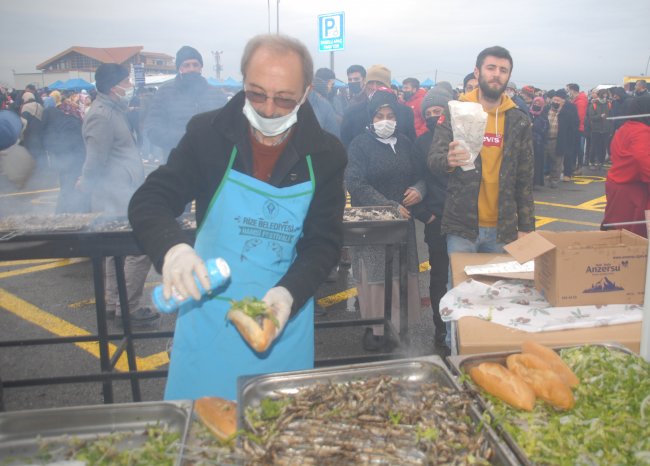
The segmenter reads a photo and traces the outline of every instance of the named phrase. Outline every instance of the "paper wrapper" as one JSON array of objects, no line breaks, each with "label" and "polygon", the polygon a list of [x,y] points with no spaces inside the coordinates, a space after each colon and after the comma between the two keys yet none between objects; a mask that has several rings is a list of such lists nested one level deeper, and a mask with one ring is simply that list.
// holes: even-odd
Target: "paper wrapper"
[{"label": "paper wrapper", "polygon": [[483,145],[485,129],[487,124],[488,115],[483,109],[482,104],[471,102],[449,101],[449,107],[454,141],[458,141],[470,154],[470,163],[460,167],[465,171],[475,169],[474,162],[481,150]]}]

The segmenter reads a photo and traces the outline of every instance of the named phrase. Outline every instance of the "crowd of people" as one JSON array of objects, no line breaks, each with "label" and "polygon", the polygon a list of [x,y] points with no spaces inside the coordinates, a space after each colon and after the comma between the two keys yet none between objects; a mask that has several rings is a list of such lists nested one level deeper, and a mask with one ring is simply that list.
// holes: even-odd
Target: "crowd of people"
[{"label": "crowd of people", "polygon": [[[247,279],[231,285],[228,298],[253,290],[277,310],[278,323],[276,356],[244,352],[226,357],[242,341],[203,311],[215,312],[223,322],[224,302],[200,303],[201,313],[184,310],[179,316],[166,397],[213,395],[212,382],[231,397],[231,379],[205,378],[216,354],[230,375],[244,373],[238,364],[261,371],[302,368],[313,362],[313,293],[338,261],[342,243],[341,215],[347,190],[352,206],[393,206],[409,222],[408,273],[409,312],[420,312],[414,220],[424,223],[430,266],[430,294],[437,348],[448,352],[450,333],[440,316],[439,301],[449,287],[449,254],[455,252],[502,252],[504,245],[534,230],[533,189],[547,184],[552,189],[580,174],[602,174],[611,162],[607,198],[620,207],[634,197],[634,207],[608,216],[617,221],[636,220],[649,202],[650,158],[647,118],[610,119],[649,112],[646,81],[638,81],[634,88],[591,89],[588,96],[575,82],[553,91],[512,83],[513,58],[503,46],[483,49],[460,89],[442,81],[427,89],[414,77],[404,79],[401,86],[392,86],[392,72],[384,65],[347,67],[347,86],[337,86],[336,74],[327,68],[315,69],[303,44],[284,36],[260,36],[250,41],[241,60],[244,89],[230,99],[202,77],[203,60],[198,50],[184,45],[176,55],[177,76],[154,92],[146,88],[135,90],[126,67],[103,63],[96,71],[96,92],[62,92],[28,87],[23,93],[2,93],[1,107],[22,117],[21,143],[36,160],[51,159],[59,174],[60,192],[56,212],[98,211],[129,216],[136,235],[147,256],[127,258],[125,266],[129,304],[136,324],[148,325],[160,318],[156,312],[141,305],[144,280],[152,264],[162,273],[166,297],[175,292],[201,299],[193,277],[205,278],[204,260],[216,255],[228,258],[234,270]],[[357,284],[361,317],[380,318],[385,292],[383,248],[368,246],[352,248],[353,277]],[[475,154],[453,137],[449,101],[478,103],[488,116],[480,154]],[[195,246],[188,245],[175,219],[195,200],[200,231]],[[396,341],[380,325],[366,328],[362,344],[367,351],[392,350]],[[107,296],[108,310],[120,314],[112,273],[108,273]],[[156,151],[163,164],[145,180],[143,162]],[[396,276],[393,285],[393,322],[399,327],[399,289]],[[262,231],[269,221],[283,226],[284,236]],[[294,322],[280,339],[286,322]],[[251,278],[249,261],[256,269]]]}]

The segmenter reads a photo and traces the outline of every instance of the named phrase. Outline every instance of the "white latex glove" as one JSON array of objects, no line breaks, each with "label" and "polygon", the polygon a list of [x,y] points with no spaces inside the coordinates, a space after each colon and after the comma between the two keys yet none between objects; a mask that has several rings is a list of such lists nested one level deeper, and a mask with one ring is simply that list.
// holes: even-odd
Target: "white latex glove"
[{"label": "white latex glove", "polygon": [[288,290],[283,286],[271,288],[261,300],[266,303],[275,315],[278,321],[278,325],[274,339],[281,333],[289,318],[293,302],[293,298]]},{"label": "white latex glove", "polygon": [[184,243],[180,243],[170,248],[165,255],[162,269],[163,283],[163,295],[165,299],[169,299],[172,294],[172,289],[183,298],[191,295],[195,300],[201,300],[201,294],[194,279],[196,275],[205,290],[210,289],[210,282],[207,269],[204,262],[196,253],[192,247]]}]

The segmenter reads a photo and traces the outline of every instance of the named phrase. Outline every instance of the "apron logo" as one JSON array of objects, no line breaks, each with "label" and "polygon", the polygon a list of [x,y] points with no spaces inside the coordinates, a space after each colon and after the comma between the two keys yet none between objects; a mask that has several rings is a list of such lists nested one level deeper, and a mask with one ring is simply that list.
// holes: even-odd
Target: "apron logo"
[{"label": "apron logo", "polygon": [[276,218],[278,214],[280,209],[277,203],[271,200],[267,200],[264,204],[262,208],[263,214],[265,218],[270,219]]}]

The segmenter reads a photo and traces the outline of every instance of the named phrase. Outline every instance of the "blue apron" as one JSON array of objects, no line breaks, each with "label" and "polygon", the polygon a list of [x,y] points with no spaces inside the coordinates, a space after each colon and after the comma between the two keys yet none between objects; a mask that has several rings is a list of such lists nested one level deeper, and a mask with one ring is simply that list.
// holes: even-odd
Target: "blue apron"
[{"label": "blue apron", "polygon": [[211,202],[197,235],[195,249],[203,259],[223,257],[231,268],[231,283],[221,295],[194,305],[182,306],[179,310],[165,395],[165,399],[195,399],[205,396],[217,396],[232,400],[236,399],[236,381],[239,376],[313,368],[314,347],[313,297],[309,300],[287,324],[283,332],[265,353],[257,353],[247,344],[234,325],[225,318],[231,302],[249,296],[261,299],[270,288],[274,287],[296,258],[296,244],[302,235],[303,223],[308,211],[315,187],[311,157],[306,155],[311,181],[284,188],[279,188],[232,169],[238,151],[233,147],[227,171]]}]

